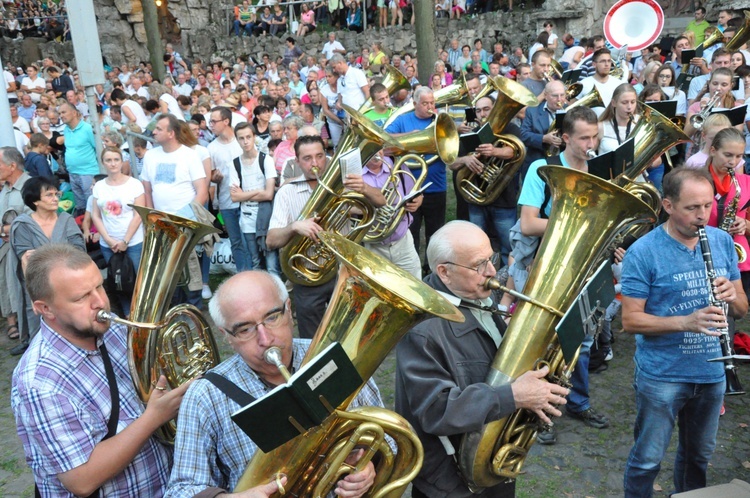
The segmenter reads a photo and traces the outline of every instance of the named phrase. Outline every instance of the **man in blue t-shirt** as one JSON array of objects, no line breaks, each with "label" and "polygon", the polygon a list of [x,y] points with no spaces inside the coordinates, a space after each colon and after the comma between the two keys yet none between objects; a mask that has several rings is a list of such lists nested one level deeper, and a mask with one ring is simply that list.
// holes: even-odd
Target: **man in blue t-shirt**
[{"label": "man in blue t-shirt", "polygon": [[[436,157],[433,163],[429,165],[425,184],[432,182],[431,186],[426,189],[421,207],[412,213],[413,221],[409,228],[413,236],[415,247],[418,254],[420,247],[419,234],[423,219],[425,224],[425,232],[426,246],[429,245],[430,237],[441,227],[445,224],[446,208],[446,164]],[[426,87],[420,87],[413,93],[414,111],[399,116],[386,128],[386,132],[395,136],[425,129],[434,121],[436,113],[435,98],[432,90]],[[424,273],[429,273],[425,258],[423,267]],[[428,161],[435,156],[425,154],[424,159]]]},{"label": "man in blue t-shirt", "polygon": [[[546,231],[552,203],[549,192],[538,172],[539,168],[548,164],[555,164],[585,172],[588,172],[587,153],[598,148],[598,122],[595,112],[586,107],[576,107],[566,113],[562,127],[562,139],[567,146],[561,155],[545,159],[539,159],[530,165],[518,202],[521,206],[520,217],[520,229],[524,236],[542,237]],[[582,421],[588,426],[599,429],[603,429],[609,426],[609,420],[603,415],[598,413],[590,406],[589,391],[589,368],[590,350],[594,336],[587,336],[582,343],[575,369],[571,378],[572,386],[566,407],[567,414]],[[557,441],[554,427],[549,427],[537,435],[537,441],[541,444],[553,444]]]},{"label": "man in blue t-shirt", "polygon": [[[722,362],[707,362],[722,356],[717,329],[729,326],[720,307],[708,305],[709,286],[696,230],[708,222],[714,195],[711,178],[705,171],[679,168],[665,175],[663,207],[670,219],[634,243],[625,255],[622,276],[623,325],[626,332],[636,334],[635,373],[634,384],[638,409],[635,424],[635,443],[628,458],[624,479],[625,497],[652,497],[653,484],[670,441],[675,422],[679,419],[679,441],[674,467],[675,492],[680,493],[706,486],[706,470],[714,448],[725,387],[725,376]],[[746,314],[749,305],[742,286],[732,239],[727,233],[712,227],[706,227],[714,268],[718,276],[712,283],[715,297],[727,303],[731,315],[738,318]]]}]

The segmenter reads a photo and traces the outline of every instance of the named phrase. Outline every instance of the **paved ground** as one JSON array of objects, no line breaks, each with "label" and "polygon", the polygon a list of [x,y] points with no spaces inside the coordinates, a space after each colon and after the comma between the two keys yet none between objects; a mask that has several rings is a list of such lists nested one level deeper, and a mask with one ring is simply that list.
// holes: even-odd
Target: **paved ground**
[{"label": "paved ground", "polygon": [[[519,497],[621,497],[623,468],[632,442],[632,426],[634,418],[634,402],[631,384],[634,344],[633,337],[618,333],[614,347],[615,356],[608,370],[591,376],[592,400],[594,407],[607,415],[612,423],[610,428],[602,430],[588,428],[579,421],[564,417],[556,421],[559,433],[557,445],[544,447],[534,444],[517,487]],[[0,336],[0,370],[7,372],[0,379],[0,389],[3,401],[0,405],[0,440],[5,441],[0,450],[0,497],[33,497],[33,482],[25,462],[9,405],[10,375],[18,360],[6,352],[17,341],[9,341],[3,332]],[[710,484],[725,483],[736,477],[750,482],[750,395],[727,399],[727,413],[721,420],[717,449],[712,461],[709,479]],[[376,375],[387,406],[393,406],[393,384],[395,362],[392,354]],[[671,478],[674,444],[657,481],[658,488],[655,496],[667,496],[671,486]],[[744,364],[740,369],[740,376],[746,388],[750,388],[750,366]],[[744,330],[750,330],[746,320]]]}]

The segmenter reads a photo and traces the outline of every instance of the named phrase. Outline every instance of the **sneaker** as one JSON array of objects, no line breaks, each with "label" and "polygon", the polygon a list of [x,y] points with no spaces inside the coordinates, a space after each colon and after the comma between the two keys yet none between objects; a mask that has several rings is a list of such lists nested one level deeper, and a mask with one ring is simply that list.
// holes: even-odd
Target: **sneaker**
[{"label": "sneaker", "polygon": [[556,431],[554,426],[546,426],[545,429],[541,430],[537,433],[536,439],[539,444],[544,445],[552,445],[556,443]]},{"label": "sneaker", "polygon": [[212,296],[212,292],[209,286],[209,285],[204,284],[202,290],[201,295],[202,299],[207,300],[211,298]]},{"label": "sneaker", "polygon": [[567,414],[582,421],[588,426],[593,428],[602,429],[609,426],[609,422],[606,416],[599,414],[593,410],[593,407],[579,412],[573,412],[566,409]]},{"label": "sneaker", "polygon": [[604,361],[607,362],[611,361],[613,358],[613,352],[611,348],[612,347],[610,347],[607,352],[606,357],[605,355]]}]

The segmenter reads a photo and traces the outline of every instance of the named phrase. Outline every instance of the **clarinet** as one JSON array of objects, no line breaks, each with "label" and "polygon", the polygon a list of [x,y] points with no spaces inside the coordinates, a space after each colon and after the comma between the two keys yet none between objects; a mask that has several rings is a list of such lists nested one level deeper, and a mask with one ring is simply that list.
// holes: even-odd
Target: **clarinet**
[{"label": "clarinet", "polygon": [[[722,354],[720,358],[712,359],[707,361],[723,361],[726,380],[726,384],[725,395],[740,395],[745,394],[740,383],[737,373],[737,368],[734,362],[735,355],[731,345],[728,326],[716,330],[720,333],[719,337]],[[699,227],[698,232],[699,242],[704,262],[708,291],[708,299],[709,305],[721,308],[723,316],[728,320],[728,303],[717,298],[714,293],[714,283],[717,277],[714,265],[705,227]]]}]

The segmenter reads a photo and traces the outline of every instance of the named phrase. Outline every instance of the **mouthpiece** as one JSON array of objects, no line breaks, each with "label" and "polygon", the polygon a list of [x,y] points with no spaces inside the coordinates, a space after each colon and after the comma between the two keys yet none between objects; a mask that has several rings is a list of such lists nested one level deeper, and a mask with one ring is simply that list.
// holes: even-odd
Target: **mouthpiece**
[{"label": "mouthpiece", "polygon": [[490,277],[484,282],[484,287],[488,290],[496,290],[500,289],[501,285],[499,281],[496,278]]},{"label": "mouthpiece", "polygon": [[282,358],[282,353],[280,347],[274,346],[269,348],[264,352],[263,356],[265,361],[270,364],[276,366],[281,374],[287,381],[290,379],[291,375],[286,367],[283,363]]},{"label": "mouthpiece", "polygon": [[101,323],[106,323],[112,321],[114,317],[112,314],[107,311],[103,309],[102,309],[98,311],[96,316],[96,320]]},{"label": "mouthpiece", "polygon": [[590,149],[586,151],[587,160],[588,159],[592,159],[596,157],[597,157],[597,152],[592,149]]}]

